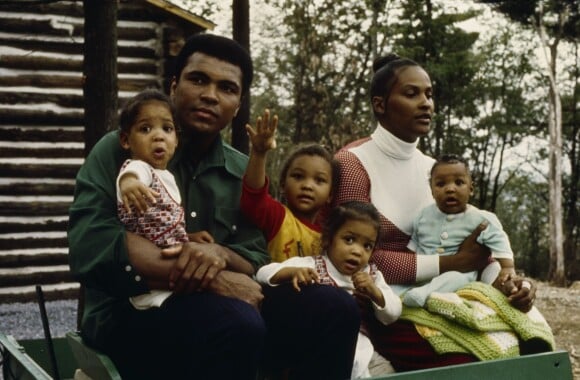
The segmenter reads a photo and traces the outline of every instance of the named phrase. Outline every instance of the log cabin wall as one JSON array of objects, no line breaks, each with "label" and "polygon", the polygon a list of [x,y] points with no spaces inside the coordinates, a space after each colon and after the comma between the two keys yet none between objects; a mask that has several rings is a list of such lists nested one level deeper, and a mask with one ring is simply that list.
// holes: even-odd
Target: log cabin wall
[{"label": "log cabin wall", "polygon": [[[83,94],[82,81],[84,19],[82,1],[30,2],[0,1],[0,303],[28,301],[35,298],[34,285],[41,284],[47,299],[77,298],[79,285],[69,275],[67,237],[68,208],[72,202],[75,176],[84,158]],[[146,87],[166,88],[171,60],[186,37],[212,27],[211,23],[177,8],[163,0],[142,0],[138,1],[120,1],[118,13],[118,65],[119,103]]]}]

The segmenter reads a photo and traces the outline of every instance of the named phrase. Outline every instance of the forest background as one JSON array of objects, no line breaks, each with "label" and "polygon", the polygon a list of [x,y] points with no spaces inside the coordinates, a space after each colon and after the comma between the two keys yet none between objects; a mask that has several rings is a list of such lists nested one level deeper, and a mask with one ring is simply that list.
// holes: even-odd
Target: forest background
[{"label": "forest background", "polygon": [[[474,177],[475,191],[472,204],[497,213],[511,239],[517,266],[525,275],[566,285],[580,278],[579,252],[580,104],[580,0],[489,0],[471,1],[437,0],[313,0],[192,1],[182,0],[183,6],[217,23],[214,33],[232,36],[232,14],[248,14],[250,19],[250,48],[255,64],[255,80],[251,94],[251,122],[267,107],[279,115],[278,148],[269,156],[268,169],[274,194],[277,189],[278,171],[285,156],[299,143],[315,141],[334,151],[351,141],[369,134],[376,126],[370,107],[368,92],[373,58],[389,52],[409,57],[423,65],[432,78],[436,113],[429,136],[420,141],[420,149],[427,154],[457,153],[468,159]],[[247,143],[236,146],[247,152]]]}]

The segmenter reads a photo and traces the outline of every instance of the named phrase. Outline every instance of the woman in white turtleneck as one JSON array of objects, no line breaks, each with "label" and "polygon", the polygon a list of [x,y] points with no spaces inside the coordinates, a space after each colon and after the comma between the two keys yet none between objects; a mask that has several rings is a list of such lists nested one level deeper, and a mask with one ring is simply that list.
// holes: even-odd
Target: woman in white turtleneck
[{"label": "woman in white turtleneck", "polygon": [[[480,226],[464,243],[457,254],[449,256],[417,255],[406,248],[412,231],[412,221],[423,207],[433,202],[428,180],[429,171],[434,160],[417,149],[419,138],[428,135],[434,110],[431,80],[426,71],[414,61],[391,54],[374,60],[374,74],[371,85],[371,99],[373,110],[379,124],[371,136],[356,141],[344,147],[336,156],[341,165],[341,174],[338,190],[334,198],[334,205],[353,200],[372,202],[381,213],[381,235],[372,258],[390,285],[408,285],[429,280],[443,272],[454,270],[464,272],[479,270],[488,264],[489,251],[475,242],[475,238],[485,226]],[[465,354],[437,355],[426,341],[422,339],[410,322],[399,321],[386,327],[373,324],[371,319],[367,323],[371,339],[378,352],[391,361],[397,371],[401,371],[476,361],[475,357]],[[522,310],[529,310],[535,294],[535,285],[530,290],[521,288],[521,280],[516,280],[512,304]]]}]

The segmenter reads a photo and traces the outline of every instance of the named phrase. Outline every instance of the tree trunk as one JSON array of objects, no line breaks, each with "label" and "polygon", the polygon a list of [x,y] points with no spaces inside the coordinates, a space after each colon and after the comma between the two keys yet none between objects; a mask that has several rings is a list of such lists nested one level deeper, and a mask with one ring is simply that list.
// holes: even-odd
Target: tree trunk
[{"label": "tree trunk", "polygon": [[562,286],[566,286],[563,245],[562,206],[562,133],[561,105],[558,93],[551,89],[550,92],[550,119],[549,123],[550,135],[549,168],[549,186],[550,202],[549,206],[550,214],[550,255],[551,257],[549,278],[556,284]]},{"label": "tree trunk", "polygon": [[552,44],[549,44],[546,36],[544,27],[540,23],[539,30],[540,37],[544,47],[550,47],[550,58],[546,52],[546,59],[549,64],[548,73],[550,86],[549,97],[549,118],[548,122],[550,138],[549,151],[549,221],[550,243],[550,263],[548,277],[553,283],[559,286],[565,286],[566,284],[563,243],[564,239],[562,222],[563,218],[562,207],[562,108],[556,78],[557,47],[560,39],[555,38]]},{"label": "tree trunk", "polygon": [[118,97],[117,70],[117,18],[118,2],[114,0],[83,0],[84,15],[85,19],[84,34],[83,88],[84,100],[85,140],[85,155],[87,155],[98,140],[109,130],[116,126],[117,120]]},{"label": "tree trunk", "polygon": [[[248,154],[249,150],[249,140],[245,130],[245,125],[249,122],[250,112],[250,92],[248,88],[237,115],[232,122],[232,146],[242,152]],[[250,43],[249,38],[250,34],[249,15],[249,0],[233,0],[233,38],[250,52]]]},{"label": "tree trunk", "polygon": [[565,134],[563,139],[568,139],[569,149],[569,158],[571,170],[569,185],[568,196],[566,197],[564,211],[565,215],[564,234],[565,238],[564,243],[565,265],[567,278],[572,281],[580,279],[580,260],[576,260],[579,243],[579,217],[577,205],[579,200],[580,190],[580,161],[578,157],[580,153],[579,129],[578,107],[579,95],[580,65],[579,42],[575,42],[574,47],[575,60],[574,77],[575,88],[572,93],[571,110],[571,116],[569,120],[571,131]]},{"label": "tree trunk", "polygon": [[[118,100],[117,61],[117,20],[118,4],[117,0],[83,0],[84,20],[84,50],[83,73],[84,116],[85,124],[85,157],[89,153],[98,140],[110,129],[117,124]],[[77,316],[77,328],[80,327],[84,309],[84,287],[80,286]]]}]

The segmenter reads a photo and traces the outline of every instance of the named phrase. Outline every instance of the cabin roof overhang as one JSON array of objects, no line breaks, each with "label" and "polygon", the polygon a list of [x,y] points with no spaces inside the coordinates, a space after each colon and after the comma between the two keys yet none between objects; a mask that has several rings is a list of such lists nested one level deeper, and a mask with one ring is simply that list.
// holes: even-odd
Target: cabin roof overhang
[{"label": "cabin roof overhang", "polygon": [[158,8],[166,12],[183,20],[196,25],[206,30],[212,30],[215,28],[216,24],[202,17],[196,15],[182,8],[177,5],[166,0],[145,0],[145,2]]}]

